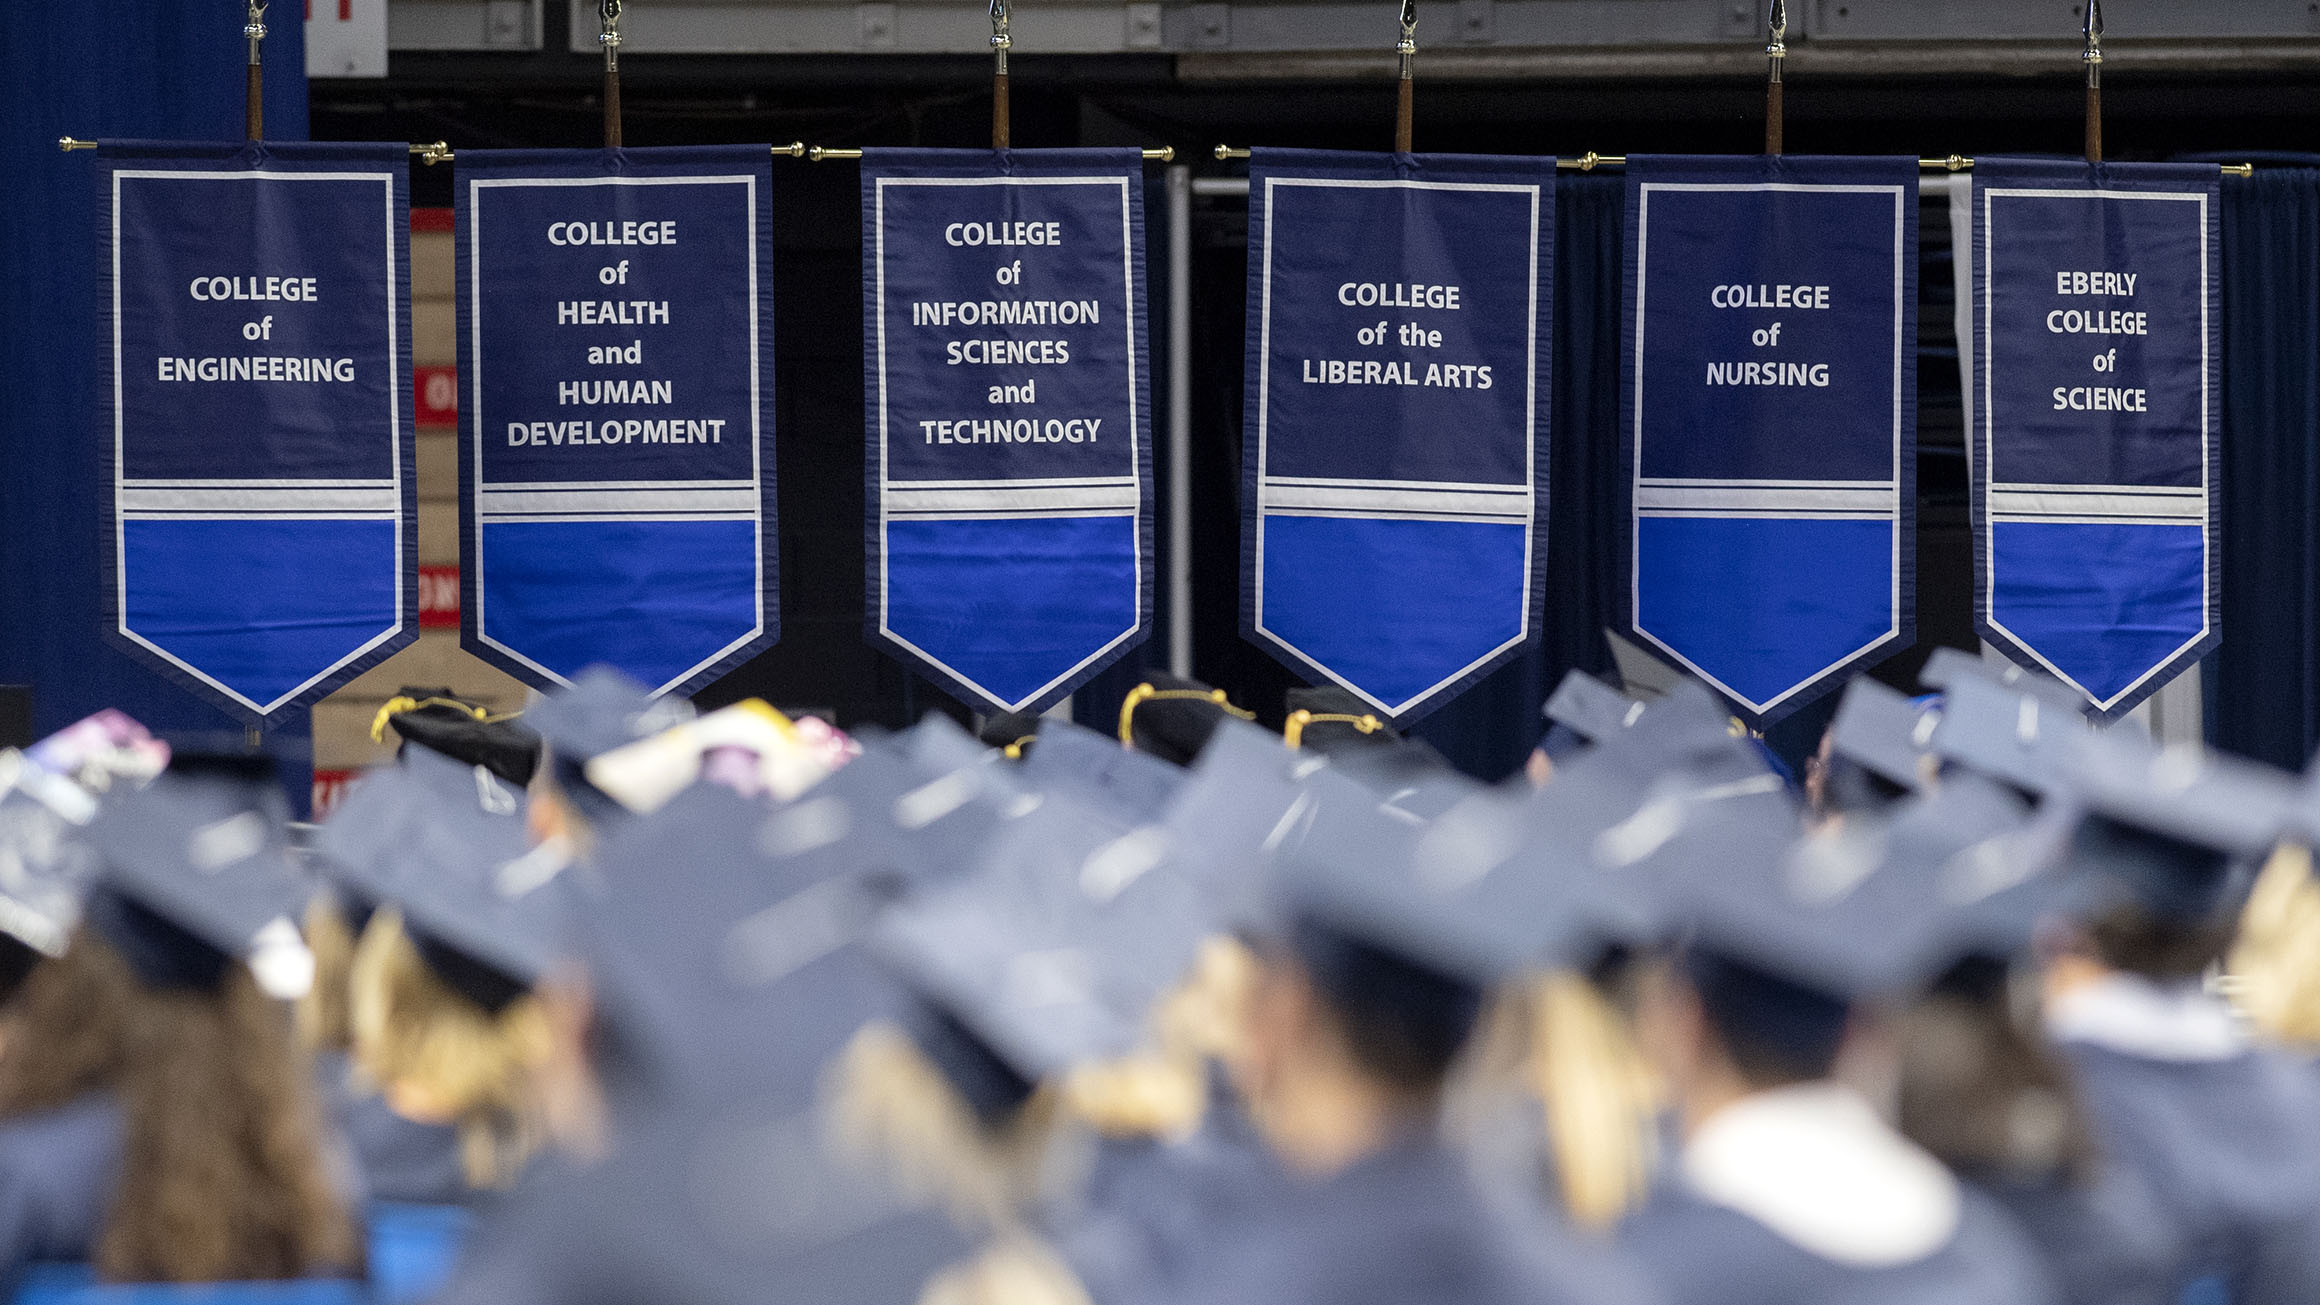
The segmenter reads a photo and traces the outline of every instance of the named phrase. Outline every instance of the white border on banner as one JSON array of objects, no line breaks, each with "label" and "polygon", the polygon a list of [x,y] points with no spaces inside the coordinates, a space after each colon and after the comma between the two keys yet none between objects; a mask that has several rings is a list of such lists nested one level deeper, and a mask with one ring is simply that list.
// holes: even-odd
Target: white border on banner
[{"label": "white border on banner", "polygon": [[[996,703],[1002,701],[977,681],[893,631],[889,622],[889,490],[897,486],[888,476],[888,414],[884,197],[887,186],[1074,185],[1117,187],[1122,221],[1130,443],[1127,509],[1078,510],[1025,507],[1006,515],[1048,517],[1122,515],[1140,517],[1143,512],[1137,439],[1142,436],[1137,398],[1138,367],[1135,282],[1136,254],[1127,177],[1114,175],[1070,177],[878,177],[874,193],[876,329],[878,342],[879,560],[878,610],[880,634]],[[1142,630],[1143,533],[1140,521],[1135,532],[1134,623],[1087,657],[1006,708],[1017,712]],[[992,481],[898,482],[903,486],[974,492],[981,489],[1001,497],[1011,488],[1086,486],[1086,478],[1046,478]],[[1109,478],[1097,483],[1116,486],[1122,482]]]},{"label": "white border on banner", "polygon": [[[469,310],[473,423],[471,518],[462,528],[473,532],[466,555],[475,574],[475,629],[478,639],[562,686],[570,680],[488,635],[485,619],[485,583],[482,541],[484,483],[481,454],[484,438],[481,342],[480,237],[484,188],[624,185],[629,186],[737,184],[745,186],[749,344],[750,437],[752,480],[745,482],[655,482],[654,490],[702,489],[729,490],[746,485],[754,492],[749,512],[711,510],[681,518],[662,511],[632,515],[603,510],[557,517],[563,521],[752,520],[756,532],[752,553],[754,626],[747,632],[652,691],[662,694],[759,637],[765,629],[762,421],[756,174],[746,173],[687,176],[475,179],[468,182]],[[554,482],[560,490],[635,490],[642,482]],[[500,488],[538,490],[541,484],[506,482]]]},{"label": "white border on banner", "polygon": [[[1264,200],[1265,221],[1260,322],[1254,625],[1257,631],[1321,676],[1390,715],[1398,716],[1530,637],[1532,571],[1536,552],[1536,516],[1537,330],[1539,306],[1539,233],[1543,184],[1443,182],[1403,179],[1346,179],[1267,176]],[[1520,623],[1515,635],[1418,693],[1396,704],[1385,703],[1303,652],[1265,624],[1265,526],[1272,483],[1267,475],[1273,250],[1275,237],[1274,190],[1282,185],[1324,189],[1411,189],[1522,194],[1530,198],[1528,287],[1525,347],[1524,481],[1502,488],[1522,491],[1522,512],[1475,518],[1494,520],[1521,520],[1526,530]],[[1406,491],[1428,482],[1329,480],[1329,484],[1347,489],[1347,502],[1364,490]],[[1483,489],[1482,500],[1499,487],[1444,483],[1438,487],[1446,491]],[[1342,515],[1386,516],[1381,510],[1367,510]],[[1411,513],[1439,520],[1438,513]],[[1300,509],[1296,515],[1319,514]]]},{"label": "white border on banner", "polygon": [[[1991,505],[1995,496],[1994,453],[1977,468],[1984,492],[1984,586],[1991,598],[1987,620],[2052,674],[2086,695],[2097,708],[2105,712],[2134,693],[2208,635],[2212,627],[2213,586],[2211,512],[2211,348],[2208,198],[2206,193],[2105,190],[2086,188],[1989,188],[1983,190],[1982,271],[1975,288],[1982,298],[1982,410],[1980,417],[1983,439],[1996,443],[1994,400],[1995,350],[1987,343],[1994,338],[1994,313],[1986,287],[1989,270],[1994,268],[1994,200],[1999,197],[2196,202],[2200,276],[2201,444],[2197,522],[2202,542],[2200,629],[2111,698],[2100,699],[2017,632],[1997,620],[1994,530],[1998,514]],[[2125,498],[2154,492],[2142,486],[2074,486],[2081,491],[2107,490]],[[2180,524],[2184,521],[2154,518],[2150,524]],[[2100,519],[2119,519],[2114,511]]]},{"label": "white border on banner", "polygon": [[[346,172],[176,169],[117,169],[112,173],[111,251],[114,444],[113,529],[117,632],[226,696],[263,716],[271,714],[332,674],[403,631],[404,596],[400,400],[408,378],[397,374],[388,384],[390,479],[385,483],[393,492],[395,591],[393,625],[299,685],[269,702],[261,705],[129,628],[128,621],[123,497],[128,489],[124,463],[123,359],[121,324],[121,180],[218,180],[375,182],[383,187],[388,368],[393,372],[400,357],[396,255],[397,231],[393,174],[381,171]],[[215,489],[245,486],[276,489],[333,491],[376,482],[251,480],[217,480],[198,482]],[[295,513],[297,519],[377,520],[378,513],[333,511]],[[242,515],[222,513],[205,514],[204,519],[260,520],[285,518],[282,512]]]},{"label": "white border on banner", "polygon": [[[1887,631],[1815,671],[1777,696],[1760,703],[1734,690],[1642,626],[1640,607],[1640,512],[1630,512],[1630,611],[1636,633],[1705,681],[1760,715],[1815,684],[1831,671],[1898,636],[1901,621],[1900,596],[1901,507],[1899,485],[1904,442],[1903,350],[1916,342],[1903,340],[1902,328],[1909,305],[1905,300],[1909,251],[1904,248],[1909,187],[1897,185],[1827,185],[1808,183],[1668,183],[1642,183],[1638,215],[1636,299],[1632,307],[1635,339],[1632,495],[1643,495],[1645,326],[1648,283],[1648,222],[1650,194],[1655,190],[1698,192],[1779,192],[1889,194],[1894,198],[1893,364],[1893,478],[1886,491],[1891,505],[1885,516],[1893,524],[1892,560],[1889,569],[1889,623]],[[1818,482],[1842,488],[1854,488],[1854,482]],[[1816,482],[1782,481],[1782,485],[1804,485]]]}]

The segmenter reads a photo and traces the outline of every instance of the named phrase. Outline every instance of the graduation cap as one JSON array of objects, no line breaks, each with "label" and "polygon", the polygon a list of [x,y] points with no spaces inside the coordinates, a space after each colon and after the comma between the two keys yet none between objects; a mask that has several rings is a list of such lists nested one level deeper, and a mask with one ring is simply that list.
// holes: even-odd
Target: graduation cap
[{"label": "graduation cap", "polygon": [[1191,765],[1223,720],[1253,721],[1253,714],[1230,704],[1224,691],[1191,679],[1151,670],[1144,681],[1128,692],[1121,707],[1119,733],[1122,743],[1181,766]]},{"label": "graduation cap", "polygon": [[523,812],[524,795],[484,765],[465,763],[426,748],[407,751],[396,764],[376,769],[359,781],[314,833],[310,858],[353,918],[363,922],[377,906],[398,897],[398,875],[417,863],[405,853],[412,839],[443,810],[465,807],[497,819],[514,820]]},{"label": "graduation cap", "polygon": [[997,832],[970,874],[894,906],[873,934],[873,945],[939,1017],[912,1030],[937,1035],[924,1048],[971,1098],[1004,1103],[1007,1083],[981,1055],[985,1050],[1020,1083],[1031,1084],[1077,1065],[1123,1053],[1138,1045],[1151,1005],[1183,976],[1215,920],[1198,882],[1169,867],[1167,835],[1157,828],[1134,825],[1103,809],[1049,796],[1039,807]]},{"label": "graduation cap", "polygon": [[100,795],[119,783],[132,785],[144,783],[166,767],[171,751],[166,743],[153,737],[140,722],[110,707],[97,712],[37,742],[22,754],[37,771],[74,783],[87,792]]},{"label": "graduation cap", "polygon": [[686,700],[673,696],[656,698],[636,680],[601,664],[584,670],[568,687],[545,695],[524,716],[543,740],[558,788],[593,822],[618,817],[627,810],[588,781],[584,767],[594,758],[692,719],[695,712]]},{"label": "graduation cap", "polygon": [[705,777],[752,796],[763,794],[787,800],[810,788],[839,764],[835,754],[807,743],[787,718],[760,700],[752,699],[708,713],[594,757],[583,768],[589,783],[638,815],[656,810],[678,791]]},{"label": "graduation cap", "polygon": [[1019,778],[1026,787],[1038,792],[1059,792],[1079,802],[1098,806],[1130,822],[1154,820],[1185,779],[1184,769],[1150,754],[1134,751],[1108,737],[1065,720],[1048,718],[1041,723],[1037,744],[1026,759]]},{"label": "graduation cap", "polygon": [[263,988],[276,998],[296,998],[312,981],[312,962],[290,920],[302,909],[312,890],[291,861],[284,824],[262,790],[241,789],[212,772],[188,779],[166,773],[141,790],[119,795],[102,805],[85,833],[102,866],[84,904],[86,920],[120,951],[143,983],[156,988],[215,988],[233,960],[246,960]]},{"label": "graduation cap", "polygon": [[1945,692],[1962,679],[1978,680],[2032,696],[2047,704],[2068,711],[2082,713],[2089,703],[2085,695],[2058,678],[2008,661],[1990,659],[1952,647],[1937,647],[1920,673],[1920,682],[1927,688]]},{"label": "graduation cap", "polygon": [[977,731],[977,738],[988,747],[999,750],[1009,759],[1022,759],[1035,744],[1046,717],[1037,714],[1004,712],[983,719]]},{"label": "graduation cap", "polygon": [[2008,784],[2033,797],[2043,797],[2057,783],[2075,747],[2092,735],[2085,718],[2074,709],[2062,706],[2045,697],[1974,675],[1952,675],[1944,689],[1939,721],[1928,740],[1932,751],[1943,759]]},{"label": "graduation cap", "polygon": [[892,892],[880,879],[888,855],[879,814],[893,791],[918,781],[898,759],[872,751],[799,800],[776,809],[712,785],[689,788],[658,811],[618,829],[599,851],[607,891],[576,900],[574,948],[591,976],[597,1007],[600,1068],[623,1099],[644,1102],[756,1092],[806,1100],[822,1065],[865,1021],[907,1010],[904,990],[857,945]]},{"label": "graduation cap", "polygon": [[1924,787],[1925,776],[1921,760],[1928,752],[1939,718],[1923,704],[1863,675],[1848,685],[1828,730],[1831,759],[1848,764],[1834,768],[1829,780],[1834,791],[1831,796],[1842,809],[1870,809]]},{"label": "graduation cap", "polygon": [[2297,830],[2302,792],[2286,773],[2188,746],[2153,751],[2107,736],[2088,735],[2072,752],[2060,792],[2058,869],[2119,890],[2158,917],[2189,922],[2214,921],[2236,910],[2252,885],[2254,867],[2285,836]]},{"label": "graduation cap", "polygon": [[524,821],[512,810],[490,810],[477,803],[421,795],[425,810],[405,827],[405,835],[385,856],[378,873],[419,953],[445,982],[487,1010],[496,1012],[533,988],[558,956],[571,882],[562,875],[566,854],[554,843],[530,847]]},{"label": "graduation cap", "polygon": [[507,783],[520,787],[528,785],[537,767],[541,748],[540,736],[516,714],[497,715],[447,688],[404,687],[377,711],[371,731],[374,742],[384,742],[384,732],[390,726],[407,743],[469,765],[482,766]]},{"label": "graduation cap", "polygon": [[[1559,760],[1580,745],[1597,743],[1632,726],[1643,714],[1647,705],[1586,673],[1573,668],[1565,676],[1543,706],[1543,715],[1553,726],[1560,727],[1569,740],[1558,749],[1550,744],[1542,744]],[[1549,739],[1556,738],[1551,729]]]},{"label": "graduation cap", "polygon": [[989,760],[994,756],[992,749],[941,712],[929,712],[917,723],[893,736],[892,743],[911,764],[930,774],[945,773]]}]

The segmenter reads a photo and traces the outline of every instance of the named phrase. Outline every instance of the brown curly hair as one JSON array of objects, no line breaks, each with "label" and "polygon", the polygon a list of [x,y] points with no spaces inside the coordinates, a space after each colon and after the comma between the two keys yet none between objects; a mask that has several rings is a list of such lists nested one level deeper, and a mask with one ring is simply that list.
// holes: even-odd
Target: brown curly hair
[{"label": "brown curly hair", "polygon": [[216,990],[156,990],[139,983],[118,951],[84,926],[62,957],[36,967],[17,998],[0,1067],[0,1119],[57,1108],[96,1090],[116,1091],[126,1117],[120,1177],[92,1256],[100,1277],[115,1282],[269,1280],[361,1271],[363,1254],[355,1223],[328,1172],[311,1066],[295,1040],[289,1009],[264,995],[244,966],[230,965]]}]

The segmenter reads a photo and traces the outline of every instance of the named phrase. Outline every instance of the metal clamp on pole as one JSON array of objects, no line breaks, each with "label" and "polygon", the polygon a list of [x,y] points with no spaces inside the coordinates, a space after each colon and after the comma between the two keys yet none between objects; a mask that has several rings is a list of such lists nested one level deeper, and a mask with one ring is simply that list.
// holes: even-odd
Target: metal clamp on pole
[{"label": "metal clamp on pole", "polygon": [[2084,12],[2084,47],[2082,58],[2086,67],[2085,153],[2088,163],[2103,162],[2101,72],[2103,59],[2101,44],[2104,28],[2100,0],[2086,0]]},{"label": "metal clamp on pole", "polygon": [[1778,156],[1784,152],[1784,67],[1787,50],[1785,40],[1787,25],[1785,0],[1772,0],[1769,25],[1767,102],[1765,136],[1767,155]]},{"label": "metal clamp on pole", "polygon": [[1400,36],[1396,47],[1399,57],[1399,77],[1394,152],[1405,155],[1413,152],[1414,100],[1414,58],[1416,51],[1417,10],[1415,0],[1403,0],[1400,16]]},{"label": "metal clamp on pole", "polygon": [[599,42],[604,54],[603,86],[604,135],[606,148],[617,149],[623,146],[619,62],[619,52],[622,42],[620,23],[623,9],[622,0],[601,0]]},{"label": "metal clamp on pole", "polygon": [[263,79],[261,47],[268,30],[264,20],[269,0],[249,0],[243,34],[248,44],[246,80],[246,138],[251,141],[263,140]]},{"label": "metal clamp on pole", "polygon": [[992,34],[990,42],[994,55],[992,149],[999,151],[1009,150],[1011,141],[1011,119],[1008,58],[1011,45],[1009,0],[991,0],[990,11]]}]

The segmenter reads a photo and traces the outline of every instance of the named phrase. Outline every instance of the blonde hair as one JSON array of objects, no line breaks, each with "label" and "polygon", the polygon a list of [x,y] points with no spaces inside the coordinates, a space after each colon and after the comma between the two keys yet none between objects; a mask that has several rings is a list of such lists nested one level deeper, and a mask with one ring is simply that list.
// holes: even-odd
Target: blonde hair
[{"label": "blonde hair", "polygon": [[2228,987],[2235,1004],[2254,1025],[2276,1040],[2307,1048],[2320,1046],[2320,883],[2313,874],[2313,852],[2297,844],[2282,844],[2269,859],[2242,914],[2238,941],[2227,959]]},{"label": "blonde hair", "polygon": [[524,994],[495,1014],[452,987],[425,962],[395,909],[377,911],[355,949],[351,970],[351,1021],[356,1062],[391,1096],[418,1097],[457,1126],[467,1181],[478,1188],[511,1184],[540,1143],[543,1129],[530,1093],[530,1072],[549,1058],[553,1046],[549,1021],[536,995]]},{"label": "blonde hair", "polygon": [[1154,1050],[1076,1068],[1057,1084],[1065,1110],[1108,1137],[1186,1137],[1202,1126],[1208,1103],[1208,1073],[1211,1060],[1229,1064],[1241,1054],[1246,1034],[1246,1008],[1256,972],[1256,957],[1236,939],[1218,936],[1205,940],[1186,979],[1157,1002],[1152,1014]]},{"label": "blonde hair", "polygon": [[304,936],[315,965],[313,981],[295,1007],[297,1028],[302,1044],[313,1053],[350,1051],[353,1039],[350,999],[351,973],[357,938],[341,904],[330,894],[320,894],[311,901],[304,914]]},{"label": "blonde hair", "polygon": [[938,1274],[927,1283],[918,1299],[918,1305],[1091,1305],[1091,1298],[1072,1270],[1041,1239],[1015,1234],[1002,1239],[979,1254]]},{"label": "blonde hair", "polygon": [[961,1225],[972,1229],[1005,1230],[1019,1228],[1051,1184],[1051,1145],[1061,1116],[1057,1092],[1039,1088],[1010,1118],[994,1127],[985,1125],[935,1064],[896,1026],[881,1021],[861,1028],[834,1063],[830,1086],[831,1124],[839,1144],[857,1160],[882,1173],[910,1199],[941,1203]]},{"label": "blonde hair", "polygon": [[1529,1069],[1541,1100],[1565,1209],[1575,1222],[1605,1229],[1642,1203],[1653,1163],[1661,1090],[1633,1038],[1629,1022],[1594,981],[1566,970],[1540,977],[1531,989],[1532,1039]]}]

